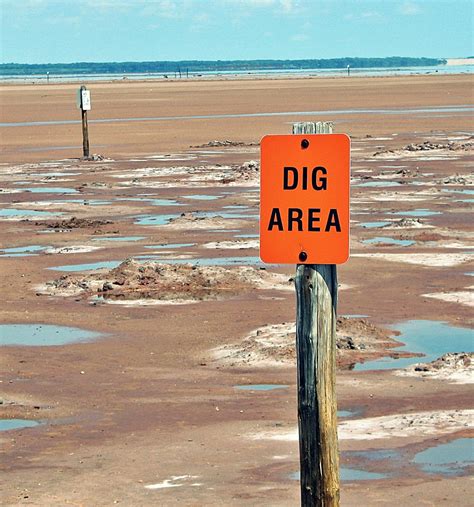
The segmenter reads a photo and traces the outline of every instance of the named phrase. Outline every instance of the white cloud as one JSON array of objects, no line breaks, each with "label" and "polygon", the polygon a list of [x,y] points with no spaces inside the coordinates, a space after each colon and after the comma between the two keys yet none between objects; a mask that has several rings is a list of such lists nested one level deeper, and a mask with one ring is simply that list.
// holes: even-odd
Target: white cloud
[{"label": "white cloud", "polygon": [[401,5],[399,9],[401,14],[404,15],[409,15],[407,16],[419,14],[421,10],[420,6],[414,3],[410,2],[407,1]]}]

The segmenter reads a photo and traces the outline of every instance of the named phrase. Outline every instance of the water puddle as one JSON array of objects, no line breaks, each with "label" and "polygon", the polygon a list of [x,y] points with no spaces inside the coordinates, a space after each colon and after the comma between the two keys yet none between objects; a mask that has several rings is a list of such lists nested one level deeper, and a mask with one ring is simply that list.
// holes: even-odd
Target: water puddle
[{"label": "water puddle", "polygon": [[72,199],[70,200],[53,200],[50,202],[55,203],[63,204],[74,203],[84,205],[98,206],[107,205],[112,205],[113,201],[102,200],[96,199]]},{"label": "water puddle", "polygon": [[197,245],[194,243],[173,243],[171,244],[167,244],[153,245],[145,246],[145,248],[150,249],[168,249],[168,248],[172,249],[190,247]]},{"label": "water puddle", "polygon": [[457,193],[464,193],[470,195],[474,195],[474,190],[472,189],[456,189],[451,188],[447,189],[442,189],[442,192]]},{"label": "water puddle", "polygon": [[202,194],[194,194],[196,195],[192,195],[182,196],[183,198],[195,200],[216,200],[222,197],[223,196],[218,195]]},{"label": "water puddle", "polygon": [[2,324],[0,327],[0,346],[55,346],[81,342],[88,342],[103,336],[99,333],[73,327],[37,324]]},{"label": "water puddle", "polygon": [[173,219],[177,218],[179,215],[175,214],[171,214],[167,215],[163,214],[164,215],[144,215],[136,217],[135,221],[134,223],[138,225],[165,225]]},{"label": "water puddle", "polygon": [[371,181],[363,183],[355,185],[352,186],[363,187],[387,187],[400,186],[401,184],[402,183],[391,181]]},{"label": "water puddle", "polygon": [[234,236],[237,238],[259,238],[259,234],[239,234]]},{"label": "water puddle", "polygon": [[[288,111],[266,112],[223,114],[201,115],[173,116],[143,117],[104,118],[88,120],[92,124],[134,122],[155,121],[181,121],[201,119],[216,120],[232,118],[249,118],[272,117],[289,116],[287,117],[304,116],[320,116],[353,115],[369,114],[380,115],[434,114],[439,113],[462,113],[471,114],[473,108],[468,105],[421,108],[379,109],[344,109],[309,111]],[[80,120],[43,120],[41,121],[0,122],[0,127],[17,127],[38,126],[61,125],[71,125],[80,124]],[[146,158],[151,159],[170,159],[170,156],[164,155],[156,155]]]},{"label": "water puddle", "polygon": [[[344,482],[352,482],[368,480],[376,480],[385,479],[389,476],[386,474],[371,472],[360,469],[349,468],[345,467],[340,467],[340,480]],[[290,479],[295,480],[300,480],[300,472],[295,472],[290,475]]]},{"label": "water puddle", "polygon": [[460,327],[455,327],[443,322],[424,320],[410,320],[392,327],[401,333],[396,339],[406,344],[405,345],[391,349],[392,352],[403,352],[422,353],[423,357],[384,358],[355,365],[354,370],[362,371],[400,368],[404,368],[412,364],[423,362],[430,362],[443,355],[449,352],[470,352],[473,350],[474,334],[474,330]]},{"label": "water puddle", "polygon": [[69,194],[78,193],[78,191],[72,188],[50,187],[29,187],[22,190],[33,193],[48,193]]},{"label": "water puddle", "polygon": [[158,256],[149,256],[144,260],[152,260],[169,264],[189,264],[203,266],[209,266],[250,265],[261,265],[262,263],[259,257],[228,257],[206,258],[175,259],[171,259]]},{"label": "water puddle", "polygon": [[20,257],[37,255],[39,252],[43,252],[45,249],[52,248],[51,246],[33,245],[29,245],[30,246],[8,248],[4,249],[0,249],[0,257]]},{"label": "water puddle", "polygon": [[112,269],[120,265],[122,261],[117,261],[114,260],[110,261],[103,261],[92,263],[79,264],[71,265],[64,265],[47,268],[46,269],[55,271],[74,272],[87,271],[103,269]]},{"label": "water puddle", "polygon": [[415,241],[409,240],[403,240],[387,237],[375,237],[373,238],[367,239],[362,241],[363,243],[368,244],[385,244],[389,245],[408,246],[415,244]]},{"label": "water puddle", "polygon": [[390,224],[390,222],[386,221],[374,221],[372,222],[361,222],[359,225],[365,228],[379,228],[384,227]]},{"label": "water puddle", "polygon": [[363,410],[358,408],[356,409],[337,410],[337,417],[340,418],[348,418],[358,416],[360,416]]},{"label": "water puddle", "polygon": [[35,427],[41,424],[41,422],[35,420],[17,419],[0,419],[0,431],[5,431],[16,430],[26,428]]},{"label": "water puddle", "polygon": [[52,178],[67,176],[73,176],[82,174],[79,172],[70,172],[64,171],[66,172],[53,172],[35,173],[31,173],[30,176],[33,177],[37,178],[54,177]]},{"label": "water puddle", "polygon": [[252,385],[237,385],[233,387],[238,390],[253,391],[269,391],[279,389],[285,389],[289,387],[288,385],[270,384],[256,384]]},{"label": "water puddle", "polygon": [[255,214],[233,213],[234,212],[211,211],[197,211],[192,214],[198,218],[217,218],[215,217],[234,219],[258,219],[259,215]]},{"label": "water puddle", "polygon": [[415,209],[417,210],[407,211],[401,211],[393,213],[392,214],[405,216],[418,217],[425,217],[442,214],[441,212],[435,211],[431,211],[427,209]]},{"label": "water puddle", "polygon": [[450,476],[461,475],[468,472],[468,469],[474,465],[474,446],[472,438],[460,438],[444,444],[440,444],[434,447],[429,448],[416,454],[414,459],[414,463],[418,464],[425,473],[446,475]]},{"label": "water puddle", "polygon": [[121,242],[126,242],[139,241],[147,238],[144,236],[117,236],[115,237],[98,237],[92,238],[92,241],[105,241],[116,242],[114,241]]},{"label": "water puddle", "polygon": [[181,206],[182,204],[175,200],[169,199],[147,199],[151,205],[158,206]]},{"label": "water puddle", "polygon": [[341,317],[352,319],[362,319],[370,317],[368,316],[370,315],[360,314],[343,314],[345,315],[341,315]]},{"label": "water puddle", "polygon": [[57,217],[63,214],[58,212],[52,213],[54,212],[32,210],[24,209],[8,208],[0,209],[0,218],[5,218],[24,217],[22,216],[29,217]]}]

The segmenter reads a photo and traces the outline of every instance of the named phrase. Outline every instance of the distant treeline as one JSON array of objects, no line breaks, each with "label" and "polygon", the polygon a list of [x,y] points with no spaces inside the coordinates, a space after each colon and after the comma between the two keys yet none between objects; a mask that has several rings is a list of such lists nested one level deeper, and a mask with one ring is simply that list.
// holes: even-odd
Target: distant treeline
[{"label": "distant treeline", "polygon": [[433,66],[446,64],[446,60],[431,58],[387,57],[385,58],[346,58],[291,60],[268,60],[198,61],[194,60],[188,61],[119,62],[106,62],[102,63],[88,62],[47,64],[20,64],[14,63],[0,64],[0,75],[39,75],[48,73],[53,74],[119,74],[152,73],[173,74],[177,72],[189,72],[193,73],[206,72],[241,71],[276,70],[334,69],[349,67],[354,68],[389,68],[423,66]]}]

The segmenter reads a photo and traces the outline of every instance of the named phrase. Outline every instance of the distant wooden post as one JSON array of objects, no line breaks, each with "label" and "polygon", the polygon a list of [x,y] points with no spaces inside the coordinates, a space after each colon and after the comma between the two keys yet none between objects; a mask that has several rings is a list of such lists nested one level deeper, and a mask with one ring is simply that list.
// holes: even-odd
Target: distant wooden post
[{"label": "distant wooden post", "polygon": [[[298,392],[298,411],[300,462],[301,503],[302,507],[335,507],[339,505],[339,461],[337,431],[337,407],[335,389],[336,351],[337,265],[312,265],[298,264],[296,270],[297,321],[296,326]],[[306,122],[293,124],[293,134],[317,134],[332,133],[332,124],[328,122]]]},{"label": "distant wooden post", "polygon": [[83,158],[89,158],[90,152],[89,143],[88,128],[87,111],[91,109],[90,92],[83,84],[78,91],[77,104],[81,111],[82,126],[83,142]]}]

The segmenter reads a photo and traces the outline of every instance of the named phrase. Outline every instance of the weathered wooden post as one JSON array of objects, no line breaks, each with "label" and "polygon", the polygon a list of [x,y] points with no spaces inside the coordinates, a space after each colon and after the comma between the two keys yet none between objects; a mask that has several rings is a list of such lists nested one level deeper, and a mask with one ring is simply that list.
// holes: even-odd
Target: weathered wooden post
[{"label": "weathered wooden post", "polygon": [[[298,392],[298,415],[300,458],[301,503],[303,507],[331,507],[339,505],[339,461],[337,431],[337,408],[335,388],[336,349],[337,270],[335,264],[297,264],[295,279],[297,302],[296,336]],[[332,124],[328,122],[307,122],[293,124],[293,134],[309,134],[332,133]],[[306,253],[301,251],[300,259],[303,263],[306,259]]]},{"label": "weathered wooden post", "polygon": [[91,109],[91,103],[90,92],[83,84],[78,91],[77,98],[77,105],[81,112],[82,125],[83,143],[83,158],[89,158],[89,141],[88,130],[87,111]]},{"label": "weathered wooden post", "polygon": [[295,281],[297,301],[296,344],[297,348],[298,410],[301,480],[301,502],[303,507],[337,507],[339,503],[339,479],[337,425],[337,409],[335,391],[337,279],[336,265],[346,262],[349,256],[350,192],[350,138],[344,134],[332,134],[332,124],[328,122],[306,123],[293,125],[293,135],[267,135],[261,141],[260,194],[260,258],[267,263],[297,264]]}]

